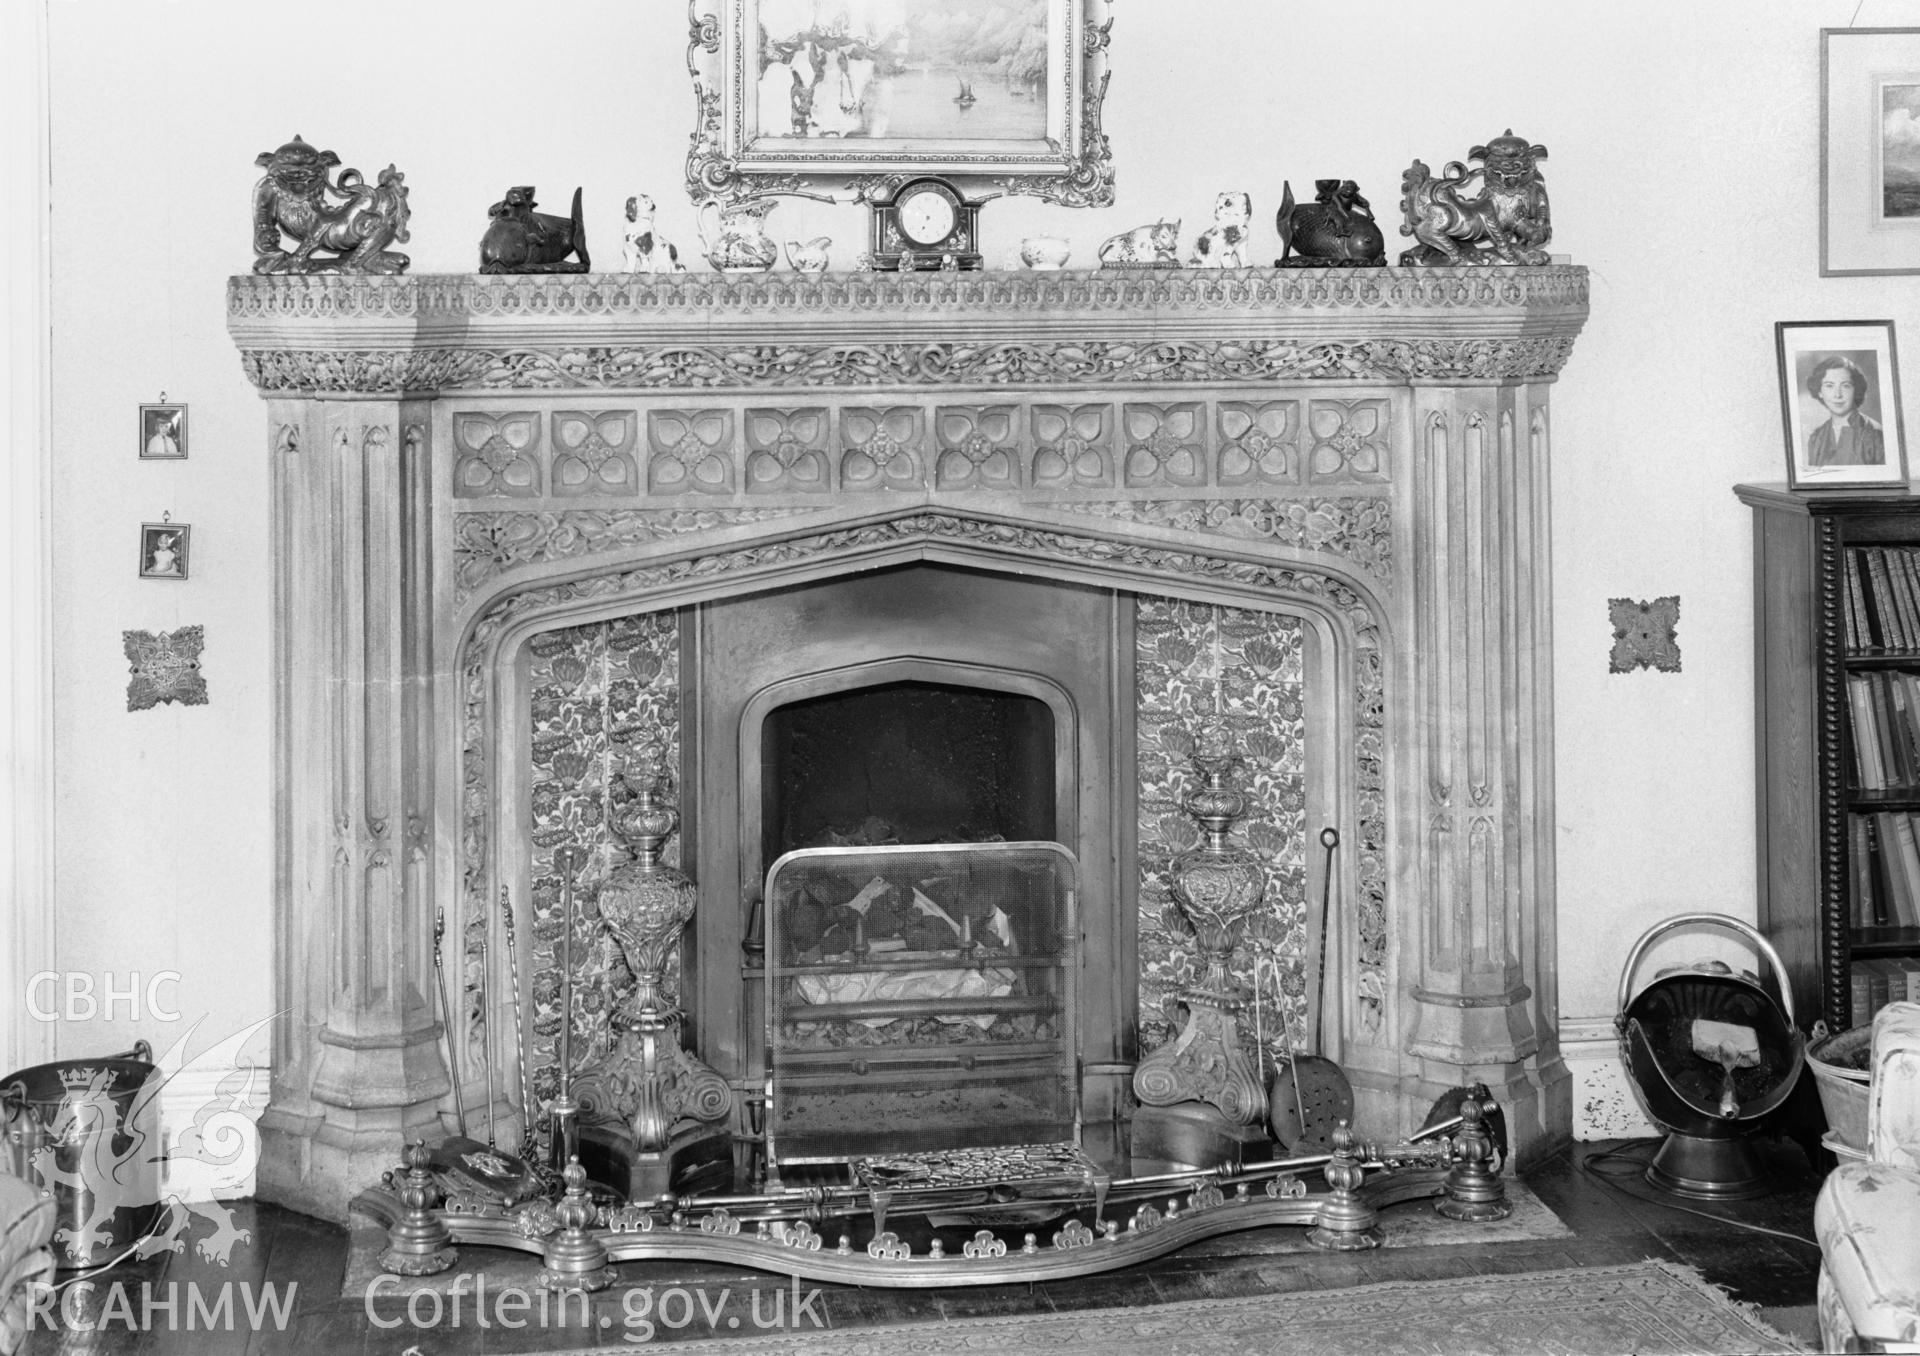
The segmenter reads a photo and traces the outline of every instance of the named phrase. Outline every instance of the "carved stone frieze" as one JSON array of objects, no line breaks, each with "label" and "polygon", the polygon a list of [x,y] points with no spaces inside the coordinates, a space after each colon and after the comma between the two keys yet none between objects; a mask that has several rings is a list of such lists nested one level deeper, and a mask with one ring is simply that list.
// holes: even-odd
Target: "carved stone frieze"
[{"label": "carved stone frieze", "polygon": [[662,593],[684,582],[814,563],[926,541],[1037,561],[1056,561],[1145,578],[1188,578],[1244,592],[1249,598],[1314,606],[1338,625],[1352,645],[1355,719],[1353,748],[1356,798],[1359,972],[1355,981],[1361,1039],[1380,1040],[1387,982],[1386,809],[1384,789],[1385,691],[1381,625],[1363,596],[1333,577],[1295,566],[1249,561],[953,514],[914,511],[888,520],[775,542],[760,541],[725,550],[602,573],[503,595],[482,613],[468,635],[461,658],[463,689],[462,877],[468,909],[484,908],[489,887],[486,857],[495,794],[489,731],[494,726],[493,651],[505,629],[534,617],[563,618],[580,603],[627,599],[636,612],[650,609]]},{"label": "carved stone frieze", "polygon": [[675,537],[762,522],[815,511],[806,508],[772,507],[764,508],[704,508],[461,513],[454,518],[454,550],[458,599],[462,602],[490,578],[516,566],[617,551]]},{"label": "carved stone frieze", "polygon": [[1572,350],[1571,336],[1391,339],[1311,342],[1286,340],[1048,343],[861,343],[698,345],[555,345],[549,348],[391,348],[317,351],[283,348],[242,351],[247,378],[265,392],[398,394],[463,390],[790,388],[857,386],[971,385],[992,388],[1023,385],[1269,384],[1278,381],[1534,380],[1554,377]]},{"label": "carved stone frieze", "polygon": [[926,485],[925,412],[917,407],[900,406],[892,407],[848,407],[839,414],[841,447],[839,483],[845,490],[920,490]]},{"label": "carved stone frieze", "polygon": [[1392,516],[1390,501],[1378,496],[1286,499],[1255,499],[1110,500],[1050,503],[1047,509],[1248,540],[1269,541],[1344,558],[1388,586],[1393,579]]}]

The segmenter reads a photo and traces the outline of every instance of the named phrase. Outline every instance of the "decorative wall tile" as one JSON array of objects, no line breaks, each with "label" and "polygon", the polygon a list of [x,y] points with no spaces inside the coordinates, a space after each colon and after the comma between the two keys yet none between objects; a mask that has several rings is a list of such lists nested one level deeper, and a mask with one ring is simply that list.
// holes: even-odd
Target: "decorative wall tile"
[{"label": "decorative wall tile", "polygon": [[1295,484],[1304,479],[1304,465],[1299,446],[1300,408],[1298,401],[1260,402],[1225,401],[1217,406],[1219,446],[1215,481],[1222,486],[1245,486],[1261,484]]},{"label": "decorative wall tile", "polygon": [[[563,844],[585,845],[591,854],[576,883],[571,920],[575,969],[571,1037],[576,1066],[605,1053],[612,1043],[611,1015],[634,984],[619,948],[600,921],[593,905],[594,891],[626,853],[608,828],[609,787],[618,806],[629,796],[615,778],[626,748],[655,738],[665,745],[668,767],[678,769],[681,749],[678,622],[671,610],[543,633],[528,643],[527,660],[531,702],[531,854],[532,918],[527,945],[532,1016],[526,1036],[531,1087],[529,1125],[543,1131],[559,1084],[558,1051],[561,1026],[563,893],[553,854]],[[677,999],[681,966],[676,950],[664,968],[669,1006]],[[665,861],[678,865],[679,835],[668,844]]]},{"label": "decorative wall tile", "polygon": [[1610,657],[1610,673],[1625,673],[1644,668],[1673,673],[1681,672],[1681,657],[1677,639],[1677,626],[1680,600],[1676,594],[1642,602],[1626,598],[1610,598],[1608,602],[1614,642]]},{"label": "decorative wall tile", "polygon": [[842,410],[840,418],[841,446],[840,485],[847,490],[923,489],[926,482],[924,412],[915,406],[851,407]]},{"label": "decorative wall tile", "polygon": [[1125,441],[1124,484],[1131,488],[1200,486],[1206,483],[1204,407],[1198,401],[1169,404],[1129,404],[1123,407],[1123,428]]},{"label": "decorative wall tile", "polygon": [[204,628],[195,624],[171,632],[123,631],[123,650],[130,665],[130,678],[127,695],[127,708],[130,713],[150,709],[162,702],[195,705],[208,705],[207,685],[198,665],[204,642]]},{"label": "decorative wall tile", "polygon": [[1105,404],[1035,405],[1031,412],[1032,436],[1035,452],[1032,469],[1033,485],[1038,488],[1110,488],[1114,485],[1113,408]]},{"label": "decorative wall tile", "polygon": [[660,410],[648,412],[648,438],[651,451],[648,464],[648,491],[663,495],[698,493],[732,495],[736,484],[732,412],[723,410]]},{"label": "decorative wall tile", "polygon": [[[1304,667],[1302,625],[1296,618],[1168,598],[1139,597],[1136,602],[1136,654],[1139,869],[1139,1018],[1143,1053],[1171,1036],[1171,1004],[1180,987],[1196,978],[1196,947],[1168,893],[1167,875],[1175,854],[1200,844],[1200,830],[1181,803],[1197,782],[1188,760],[1201,727],[1222,715],[1234,733],[1246,764],[1236,773],[1236,784],[1249,798],[1248,812],[1234,829],[1233,840],[1261,856],[1269,876],[1262,912],[1249,927],[1235,976],[1252,997],[1255,957],[1260,958],[1267,1035],[1299,1049],[1306,1009],[1306,871]],[[1252,1042],[1250,1012],[1243,1027]]]},{"label": "decorative wall tile", "polygon": [[536,459],[539,442],[539,414],[530,411],[493,415],[471,412],[453,414],[452,421],[455,445],[454,492],[456,497],[527,497],[541,494],[541,471]]},{"label": "decorative wall tile", "polygon": [[1016,407],[1009,405],[947,406],[936,410],[935,422],[939,452],[935,467],[935,488],[955,490],[964,489],[1011,490],[1019,487],[1019,433]]},{"label": "decorative wall tile", "polygon": [[1351,401],[1311,400],[1308,418],[1312,446],[1309,456],[1308,478],[1315,483],[1340,482],[1385,482],[1388,478],[1389,457],[1389,405],[1384,397]]},{"label": "decorative wall tile", "polygon": [[596,495],[634,496],[639,492],[638,464],[635,454],[637,419],[634,410],[597,412],[555,411],[551,417],[552,460],[551,481],[553,495],[562,497]]},{"label": "decorative wall tile", "polygon": [[788,409],[748,409],[745,419],[747,437],[746,484],[748,493],[820,493],[831,489],[828,451],[829,413],[825,406]]}]

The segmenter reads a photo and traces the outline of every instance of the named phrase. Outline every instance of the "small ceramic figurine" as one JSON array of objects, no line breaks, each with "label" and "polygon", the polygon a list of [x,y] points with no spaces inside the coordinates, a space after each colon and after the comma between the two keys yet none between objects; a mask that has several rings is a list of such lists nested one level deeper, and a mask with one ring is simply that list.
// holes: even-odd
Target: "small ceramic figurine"
[{"label": "small ceramic figurine", "polygon": [[[1548,199],[1536,162],[1547,157],[1546,148],[1513,135],[1511,130],[1470,151],[1468,160],[1481,162],[1477,169],[1450,161],[1436,180],[1423,162],[1416,160],[1403,177],[1403,235],[1413,236],[1420,244],[1401,253],[1400,265],[1491,263],[1537,265],[1547,264],[1551,227]],[[1468,198],[1460,190],[1476,177],[1482,181],[1479,192]]]},{"label": "small ceramic figurine", "polygon": [[[329,171],[341,163],[334,151],[317,151],[297,135],[288,143],[258,156],[255,163],[267,171],[253,190],[255,274],[298,273],[400,274],[409,266],[409,256],[385,249],[390,242],[407,242],[409,215],[404,175],[391,165],[381,172],[375,185],[367,185],[357,169],[344,169],[330,182]],[[291,236],[291,247],[281,238]]]},{"label": "small ceramic figurine", "polygon": [[1279,267],[1340,266],[1385,266],[1385,238],[1355,180],[1316,179],[1316,201],[1296,205],[1289,182],[1283,183],[1283,201],[1275,220],[1283,246],[1283,254],[1274,264]]},{"label": "small ceramic figurine", "polygon": [[815,274],[826,271],[829,261],[830,237],[820,236],[805,242],[790,241],[785,244],[785,253],[791,267],[798,273]]},{"label": "small ceramic figurine", "polygon": [[626,272],[654,274],[686,271],[674,246],[656,234],[654,225],[655,203],[648,195],[639,194],[627,199],[625,209],[626,223],[623,234],[623,264]]},{"label": "small ceramic figurine", "polygon": [[1051,270],[1063,268],[1070,254],[1069,244],[1063,237],[1039,236],[1023,239],[1020,250],[1020,259],[1029,268],[1039,270]]},{"label": "small ceramic figurine", "polygon": [[1246,246],[1248,242],[1252,209],[1249,195],[1244,192],[1225,192],[1217,195],[1213,215],[1214,224],[1196,238],[1189,263],[1196,266],[1219,268],[1240,268],[1246,266]]},{"label": "small ceramic figurine", "polygon": [[721,272],[760,272],[771,268],[779,258],[778,245],[765,233],[765,218],[779,204],[770,197],[724,203],[710,198],[701,204],[699,226],[703,250],[711,265]]},{"label": "small ceramic figurine", "polygon": [[[584,235],[580,188],[575,188],[570,218],[536,212],[535,190],[531,185],[509,188],[503,200],[489,208],[491,223],[481,241],[481,274],[584,273],[591,269]],[[572,262],[566,261],[569,254],[575,256]]]},{"label": "small ceramic figurine", "polygon": [[1110,238],[1099,247],[1098,256],[1103,264],[1126,265],[1153,264],[1174,264],[1178,262],[1177,248],[1180,226],[1179,218],[1169,222],[1164,220],[1132,229]]}]

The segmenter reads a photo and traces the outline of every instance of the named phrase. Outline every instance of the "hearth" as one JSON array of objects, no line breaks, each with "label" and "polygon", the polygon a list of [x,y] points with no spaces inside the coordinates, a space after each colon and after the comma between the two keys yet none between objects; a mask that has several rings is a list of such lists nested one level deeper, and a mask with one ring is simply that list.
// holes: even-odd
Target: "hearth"
[{"label": "hearth", "polygon": [[[492,983],[469,985],[452,1042],[469,1099],[520,1060],[513,1011],[527,1013],[528,1091],[505,1077],[467,1119],[513,1137],[547,1097],[560,1024],[591,1045],[605,1010],[558,1010],[556,847],[578,842],[604,862],[614,757],[641,734],[665,748],[686,826],[676,856],[700,892],[676,972],[681,1038],[734,1087],[748,1139],[765,1072],[764,974],[747,948],[768,869],[781,854],[840,837],[1028,837],[1059,842],[1078,860],[1080,1104],[1088,1124],[1124,1122],[1133,1065],[1166,1035],[1166,1005],[1192,950],[1164,916],[1159,871],[1181,846],[1182,767],[1200,719],[1224,716],[1257,745],[1248,837],[1277,883],[1263,944],[1297,982],[1319,876],[1303,847],[1323,824],[1340,829],[1322,1043],[1353,1078],[1362,1125],[1404,1133],[1444,1089],[1479,1078],[1494,1088],[1523,1156],[1566,1136],[1571,1115],[1554,1033],[1547,395],[1587,311],[1582,269],[1496,268],[782,277],[235,278],[229,325],[266,400],[276,488],[277,1025],[261,1192],[328,1216],[452,1110],[429,985],[434,917]],[[983,732],[941,794],[892,813],[818,778],[821,740],[924,720]],[[1306,985],[1283,981],[1274,1028],[1303,1036]],[[509,913],[527,950],[518,994],[501,968]]]}]

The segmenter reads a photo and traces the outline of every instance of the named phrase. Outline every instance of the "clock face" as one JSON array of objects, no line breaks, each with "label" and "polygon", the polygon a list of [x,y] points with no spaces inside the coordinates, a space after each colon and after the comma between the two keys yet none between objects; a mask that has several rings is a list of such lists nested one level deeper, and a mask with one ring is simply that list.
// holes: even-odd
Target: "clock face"
[{"label": "clock face", "polygon": [[952,200],[936,189],[922,188],[899,200],[897,206],[898,221],[902,234],[915,245],[928,246],[943,242],[950,236],[957,223],[957,215]]}]

